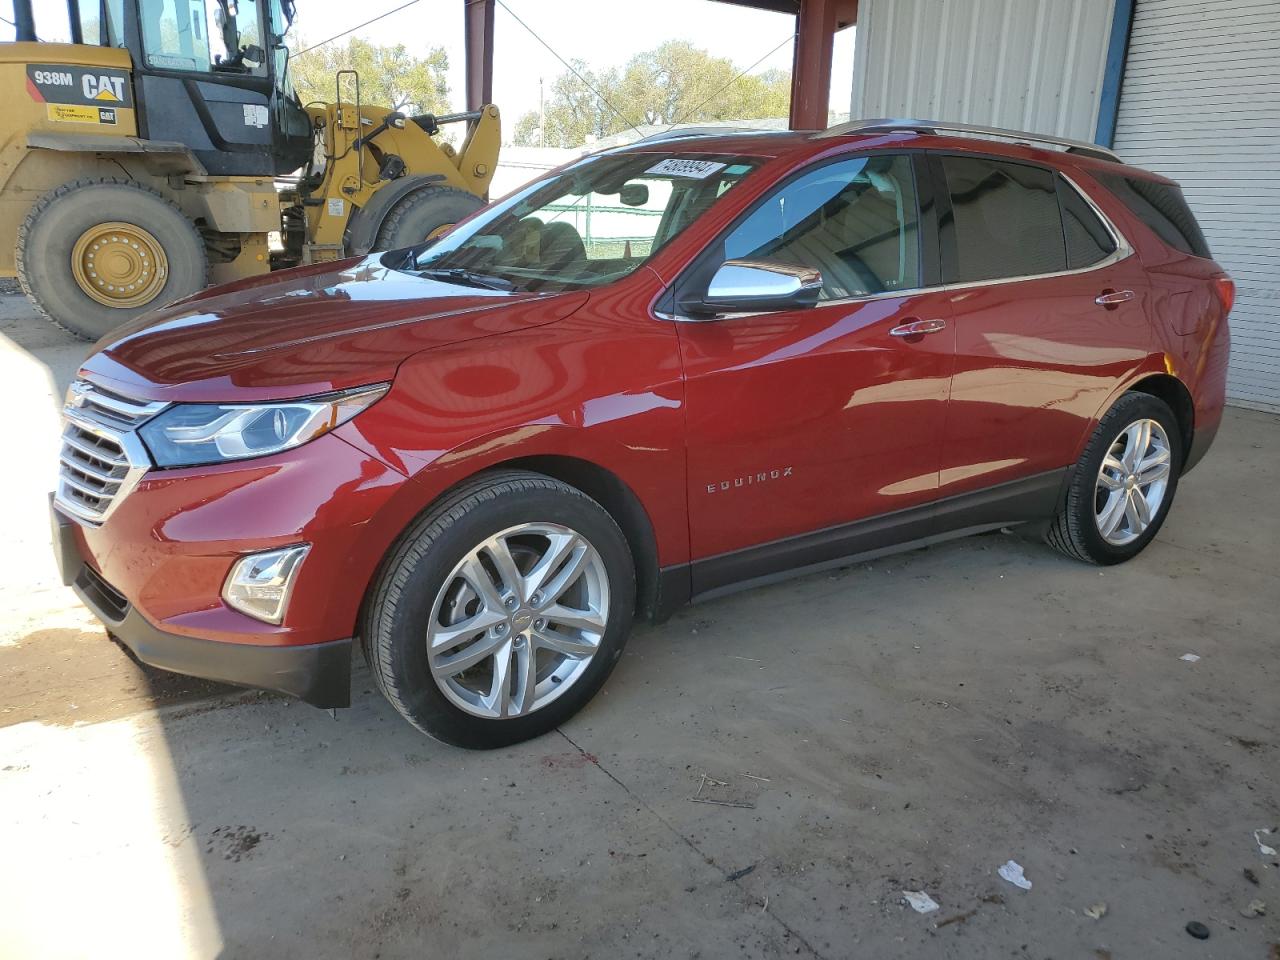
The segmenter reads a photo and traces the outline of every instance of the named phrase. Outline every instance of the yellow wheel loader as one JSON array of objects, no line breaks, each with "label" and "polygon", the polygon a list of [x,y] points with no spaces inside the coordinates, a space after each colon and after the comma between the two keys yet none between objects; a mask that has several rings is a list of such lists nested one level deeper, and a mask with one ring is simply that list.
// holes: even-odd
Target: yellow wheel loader
[{"label": "yellow wheel loader", "polygon": [[[15,0],[16,42],[0,44],[0,235],[15,237],[15,245],[0,244],[0,276],[18,277],[25,291],[50,320],[78,335],[93,339],[149,309],[218,283],[286,267],[421,243],[483,205],[500,146],[499,111],[492,105],[462,114],[411,116],[361,102],[358,75],[345,70],[336,75],[333,102],[302,105],[290,84],[285,36],[293,18],[293,0],[67,0],[72,43],[38,42],[30,0]],[[441,124],[465,121],[468,132],[460,150],[437,138]]]}]

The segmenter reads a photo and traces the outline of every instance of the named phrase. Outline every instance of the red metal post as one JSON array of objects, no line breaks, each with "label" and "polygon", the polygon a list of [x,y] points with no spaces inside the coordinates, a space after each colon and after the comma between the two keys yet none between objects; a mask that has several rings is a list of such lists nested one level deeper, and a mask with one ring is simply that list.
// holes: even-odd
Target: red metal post
[{"label": "red metal post", "polygon": [[464,0],[465,51],[466,59],[466,110],[473,111],[492,101],[492,74],[494,39],[494,0]]},{"label": "red metal post", "polygon": [[827,125],[833,42],[837,19],[837,6],[848,6],[836,0],[800,0],[800,8],[797,16],[792,79],[790,129],[824,129]]}]

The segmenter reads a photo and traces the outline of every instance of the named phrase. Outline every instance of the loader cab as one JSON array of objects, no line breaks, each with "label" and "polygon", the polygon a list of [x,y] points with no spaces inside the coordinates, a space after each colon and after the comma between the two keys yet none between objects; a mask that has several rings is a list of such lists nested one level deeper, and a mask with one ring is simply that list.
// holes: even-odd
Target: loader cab
[{"label": "loader cab", "polygon": [[77,0],[70,0],[73,28],[82,43],[128,47],[134,63],[133,78],[140,136],[149,140],[179,142],[189,146],[211,175],[280,175],[299,168],[312,153],[312,126],[291,85],[285,35],[292,21],[293,0]]}]

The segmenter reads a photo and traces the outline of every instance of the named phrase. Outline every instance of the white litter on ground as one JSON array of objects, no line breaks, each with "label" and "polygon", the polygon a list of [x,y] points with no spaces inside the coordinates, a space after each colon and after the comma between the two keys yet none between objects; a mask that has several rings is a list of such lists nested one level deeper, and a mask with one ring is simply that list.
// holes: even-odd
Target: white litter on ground
[{"label": "white litter on ground", "polygon": [[1200,656],[1193,653],[1186,653],[1179,658],[1180,660],[1190,662],[1198,662],[1201,658]]},{"label": "white litter on ground", "polygon": [[1263,828],[1258,830],[1253,831],[1253,837],[1258,845],[1260,854],[1264,856],[1277,856],[1277,851],[1276,849],[1262,842],[1259,835],[1264,835],[1268,836],[1273,833],[1273,828]]},{"label": "white litter on ground", "polygon": [[933,912],[939,909],[939,904],[934,901],[928,894],[922,891],[903,891],[902,894],[909,905],[918,913],[925,914]]},{"label": "white litter on ground", "polygon": [[998,875],[1008,882],[1024,890],[1032,889],[1032,882],[1025,877],[1022,866],[1012,860],[1010,860],[998,868]]}]

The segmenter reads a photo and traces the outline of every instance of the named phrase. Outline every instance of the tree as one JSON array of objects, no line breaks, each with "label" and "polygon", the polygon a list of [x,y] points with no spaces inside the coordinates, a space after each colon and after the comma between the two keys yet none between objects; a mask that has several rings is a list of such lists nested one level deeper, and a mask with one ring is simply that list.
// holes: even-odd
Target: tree
[{"label": "tree", "polygon": [[616,104],[620,97],[620,77],[616,69],[594,72],[582,60],[573,60],[573,66],[577,73],[567,71],[558,76],[552,83],[548,98],[550,106],[545,113],[545,135],[540,143],[537,133],[540,119],[536,111],[525,114],[517,122],[513,142],[524,145],[537,144],[551,146],[578,146],[586,142],[588,136],[599,138],[627,128],[629,124],[611,111],[593,90],[600,91],[608,101]]},{"label": "tree", "polygon": [[[303,104],[314,101],[331,102],[335,99],[335,76],[340,69],[355,69],[359,74],[361,103],[384,106],[411,114],[448,112],[448,87],[447,81],[448,57],[444,48],[432,48],[424,59],[411,55],[403,44],[391,46],[376,45],[352,36],[344,46],[329,44],[290,58],[289,69],[292,81]],[[343,96],[348,99],[354,95],[344,83]]]},{"label": "tree", "polygon": [[553,81],[544,112],[543,135],[539,141],[540,118],[537,112],[526,113],[516,123],[514,143],[569,147],[582,146],[588,136],[605,137],[642,124],[666,124],[785,116],[789,110],[790,78],[786,71],[774,70],[738,77],[739,68],[726,58],[715,57],[685,41],[669,41],[652,50],[635,55],[621,70],[592,71],[580,60],[573,65],[583,79],[568,71]]}]

